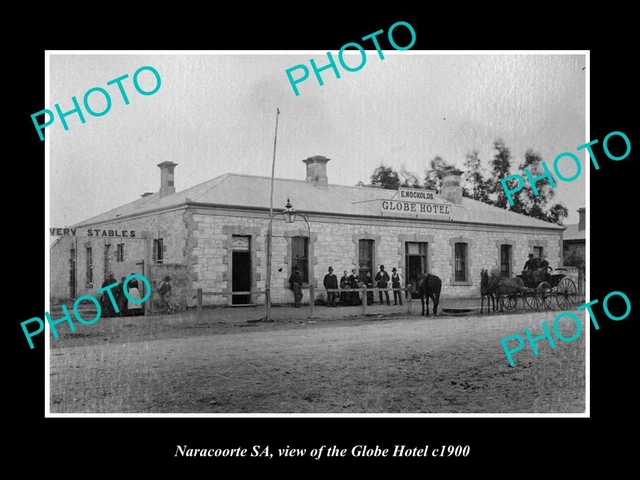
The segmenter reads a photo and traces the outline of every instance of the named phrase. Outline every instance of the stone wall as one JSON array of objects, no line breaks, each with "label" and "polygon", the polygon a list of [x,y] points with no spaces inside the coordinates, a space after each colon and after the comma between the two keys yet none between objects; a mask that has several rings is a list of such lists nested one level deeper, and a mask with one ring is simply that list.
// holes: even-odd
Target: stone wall
[{"label": "stone wall", "polygon": [[[318,287],[316,297],[323,297],[322,285],[328,266],[332,266],[339,279],[343,271],[358,268],[358,239],[371,239],[375,240],[374,268],[383,263],[388,273],[395,266],[404,277],[404,263],[405,241],[428,241],[428,270],[443,280],[442,297],[479,297],[480,269],[499,268],[501,244],[512,244],[512,276],[518,274],[535,246],[542,246],[552,268],[561,265],[561,230],[556,233],[547,230],[525,229],[492,226],[474,227],[433,222],[427,226],[403,224],[393,224],[389,221],[358,219],[359,224],[348,223],[344,220],[310,218],[311,237],[310,254],[310,276],[314,285]],[[267,265],[265,243],[268,221],[264,218],[212,214],[202,211],[192,215],[192,220],[197,226],[191,233],[197,245],[192,248],[193,271],[196,277],[193,288],[213,292],[229,291],[231,283],[231,236],[235,235],[251,235],[253,277],[251,290],[264,291]],[[273,221],[272,300],[273,304],[293,302],[293,294],[288,288],[288,279],[291,274],[290,245],[292,236],[308,236],[307,225],[300,219],[294,224],[285,224],[280,218]],[[454,282],[454,245],[456,241],[468,243],[468,277],[466,282]],[[231,302],[227,296],[203,296],[203,305],[225,305]],[[253,303],[264,303],[264,296],[260,295],[252,299]],[[307,289],[303,301],[309,301]]]},{"label": "stone wall", "polygon": [[[499,268],[501,244],[512,245],[512,275],[519,274],[527,258],[536,246],[542,246],[551,267],[562,266],[562,233],[539,229],[490,226],[474,226],[432,221],[419,222],[359,217],[350,219],[315,215],[310,218],[309,273],[311,282],[317,289],[316,297],[323,297],[323,279],[330,265],[339,279],[344,270],[358,269],[358,247],[360,238],[374,240],[374,274],[382,263],[389,273],[394,266],[405,277],[405,242],[428,242],[427,260],[429,272],[439,276],[443,281],[442,298],[479,297],[480,269]],[[142,266],[137,264],[145,258],[143,231],[149,231],[152,239],[162,238],[166,249],[163,265],[152,265],[150,281],[153,289],[167,273],[175,279],[173,300],[182,308],[196,305],[197,288],[207,292],[230,292],[232,277],[232,239],[234,235],[250,236],[251,252],[251,291],[264,291],[266,287],[266,239],[268,215],[249,212],[224,212],[212,209],[192,207],[93,227],[108,230],[136,230],[136,238],[92,237],[78,238],[77,266],[78,296],[88,294],[94,295],[101,286],[105,273],[104,257],[105,243],[110,243],[111,268],[118,279],[133,272],[142,273]],[[294,224],[286,224],[280,216],[273,220],[272,279],[272,304],[291,303],[294,295],[287,286],[291,272],[291,237],[309,235],[307,224],[300,216]],[[69,294],[69,261],[72,238],[66,237],[51,247],[51,298],[67,298]],[[456,242],[468,243],[467,281],[454,282],[454,246]],[[93,248],[93,283],[86,283],[86,246]],[[231,303],[231,296],[205,296],[202,301],[206,305],[227,305]],[[125,243],[125,262],[115,262],[116,243]],[[264,305],[264,294],[252,297],[252,303]],[[307,284],[303,301],[309,300]]]},{"label": "stone wall", "polygon": [[[88,227],[89,229],[112,230],[135,230],[135,238],[123,237],[95,236],[77,237],[77,277],[78,281],[77,296],[87,295],[100,296],[95,292],[100,289],[109,268],[114,271],[116,279],[134,273],[143,273],[142,265],[145,255],[145,243],[142,232],[148,231],[152,239],[162,238],[165,248],[163,264],[185,264],[185,255],[187,235],[187,228],[184,209],[174,211],[156,214]],[[70,248],[76,240],[72,237],[63,237],[50,250],[50,299],[69,299],[69,268]],[[92,249],[93,266],[91,282],[87,281],[87,247]],[[124,262],[118,262],[116,257],[117,243],[124,243]],[[105,254],[107,250],[111,261],[105,264]],[[157,280],[151,277],[150,282]],[[111,245],[108,249],[104,245]]]}]

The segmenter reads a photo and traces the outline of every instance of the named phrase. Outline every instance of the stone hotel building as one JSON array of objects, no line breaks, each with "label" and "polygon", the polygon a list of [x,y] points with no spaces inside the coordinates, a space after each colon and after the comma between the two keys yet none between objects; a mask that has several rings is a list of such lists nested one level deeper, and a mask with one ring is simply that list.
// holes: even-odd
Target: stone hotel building
[{"label": "stone hotel building", "polygon": [[[414,284],[419,273],[430,272],[442,278],[442,298],[480,297],[480,271],[484,268],[498,268],[504,276],[514,276],[520,272],[529,254],[545,254],[552,267],[562,266],[564,228],[463,197],[460,184],[461,172],[454,171],[444,178],[441,192],[401,188],[397,191],[378,188],[330,184],[328,176],[328,157],[314,156],[304,160],[300,180],[275,179],[273,187],[273,212],[281,212],[289,200],[295,211],[307,215],[308,223],[299,215],[294,223],[285,223],[283,215],[273,216],[272,278],[272,303],[291,303],[294,297],[287,283],[295,265],[301,268],[305,289],[313,282],[317,297],[326,295],[322,288],[327,268],[331,265],[339,278],[344,270],[356,269],[362,279],[370,271],[373,277],[382,263],[389,272],[395,266],[408,284]],[[271,178],[247,175],[225,174],[180,192],[174,186],[175,162],[160,162],[160,190],[154,193],[144,193],[141,198],[63,230],[51,231],[60,236],[50,248],[50,295],[53,301],[67,301],[86,294],[95,295],[110,269],[119,279],[132,273],[142,273],[152,282],[152,290],[166,274],[172,275],[175,301],[180,309],[195,306],[197,288],[207,292],[229,292],[264,291],[267,267],[266,248],[271,188]],[[203,297],[204,305],[264,304],[264,295],[207,295]]]}]

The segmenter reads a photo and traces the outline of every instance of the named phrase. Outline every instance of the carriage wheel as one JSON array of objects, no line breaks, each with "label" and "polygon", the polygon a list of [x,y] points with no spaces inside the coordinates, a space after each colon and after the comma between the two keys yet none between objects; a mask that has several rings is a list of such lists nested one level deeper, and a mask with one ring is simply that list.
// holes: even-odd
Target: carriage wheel
[{"label": "carriage wheel", "polygon": [[551,289],[550,285],[546,282],[542,282],[542,283],[538,285],[536,292],[540,310],[547,310],[551,309]]},{"label": "carriage wheel", "polygon": [[516,309],[517,303],[517,295],[515,294],[510,294],[501,297],[501,302],[504,309],[508,311],[512,311]]},{"label": "carriage wheel", "polygon": [[571,309],[574,302],[574,299],[577,294],[577,289],[575,284],[572,279],[567,278],[563,278],[559,283],[556,289],[556,301],[560,309],[567,311]]},{"label": "carriage wheel", "polygon": [[541,307],[540,302],[537,296],[535,291],[528,291],[525,293],[524,300],[528,307],[535,310],[540,310]]}]

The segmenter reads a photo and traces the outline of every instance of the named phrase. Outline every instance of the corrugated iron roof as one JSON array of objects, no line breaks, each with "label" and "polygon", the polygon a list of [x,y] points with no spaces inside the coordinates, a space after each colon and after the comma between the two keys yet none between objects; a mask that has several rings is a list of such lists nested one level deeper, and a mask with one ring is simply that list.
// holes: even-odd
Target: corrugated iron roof
[{"label": "corrugated iron roof", "polygon": [[566,225],[566,229],[563,234],[563,241],[581,241],[579,240],[586,241],[586,230],[579,230],[579,224],[569,224],[571,225]]},{"label": "corrugated iron roof", "polygon": [[[194,204],[262,209],[269,208],[271,188],[270,178],[237,174],[225,174],[182,191],[161,198],[157,192],[79,223],[72,227],[80,227],[108,223],[128,217]],[[381,216],[381,200],[397,199],[397,190],[357,186],[329,185],[325,187],[316,187],[311,183],[303,180],[281,179],[275,178],[274,183],[273,204],[276,211],[284,209],[289,198],[295,210],[306,213],[333,214],[348,216]],[[427,220],[439,220],[478,224],[547,228],[562,230],[564,227],[546,222],[463,197],[461,206],[454,204],[439,195],[435,195],[435,200],[431,202],[449,205],[451,210],[451,219],[431,215]],[[391,214],[385,211],[384,218],[407,218],[406,214]]]}]

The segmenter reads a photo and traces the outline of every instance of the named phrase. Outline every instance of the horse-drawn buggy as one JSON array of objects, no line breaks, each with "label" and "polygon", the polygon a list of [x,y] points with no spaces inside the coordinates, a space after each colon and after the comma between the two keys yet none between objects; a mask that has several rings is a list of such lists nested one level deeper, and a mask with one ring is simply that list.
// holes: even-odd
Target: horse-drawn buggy
[{"label": "horse-drawn buggy", "polygon": [[[554,270],[550,266],[535,270],[525,271],[520,275],[508,278],[491,275],[484,269],[481,273],[481,291],[482,299],[486,296],[495,302],[493,298],[497,299],[503,309],[511,311],[516,309],[520,297],[529,308],[536,310],[546,310],[551,309],[551,298],[554,297],[559,308],[563,310],[570,310],[576,302],[577,289],[575,283],[566,276],[566,269],[561,267]],[[481,302],[481,313],[483,307]]]},{"label": "horse-drawn buggy", "polygon": [[576,301],[577,289],[576,285],[571,279],[566,276],[566,269],[561,267],[554,269],[547,267],[547,268],[531,271],[524,272],[516,277],[523,279],[525,286],[525,291],[523,295],[525,303],[531,308],[537,310],[547,310],[551,308],[551,298],[554,297],[558,306],[561,310],[570,310]]}]

